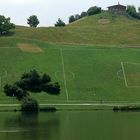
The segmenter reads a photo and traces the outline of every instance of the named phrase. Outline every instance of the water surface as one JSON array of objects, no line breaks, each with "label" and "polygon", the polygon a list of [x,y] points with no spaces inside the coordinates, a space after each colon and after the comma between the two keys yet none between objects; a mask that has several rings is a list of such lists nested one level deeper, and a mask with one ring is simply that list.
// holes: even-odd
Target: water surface
[{"label": "water surface", "polygon": [[19,112],[13,113],[15,112],[10,112],[0,113],[0,140],[140,140],[140,113],[138,112],[124,112],[102,111],[90,111],[92,112],[86,111],[79,112],[73,111],[68,112],[45,113],[33,114],[23,114]]}]

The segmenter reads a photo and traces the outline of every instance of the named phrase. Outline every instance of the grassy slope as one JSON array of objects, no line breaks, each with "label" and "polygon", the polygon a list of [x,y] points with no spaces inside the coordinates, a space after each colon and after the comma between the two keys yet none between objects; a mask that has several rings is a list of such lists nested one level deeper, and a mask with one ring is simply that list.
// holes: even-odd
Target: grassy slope
[{"label": "grassy slope", "polygon": [[[68,43],[75,44],[73,43],[80,44],[91,44],[106,45],[104,44],[111,45],[140,45],[140,40],[139,42],[140,36],[140,21],[124,16],[118,16],[111,14],[107,13],[103,13],[101,14],[84,18],[71,24],[70,24],[63,28],[59,27],[56,28],[52,27],[44,28],[46,27],[37,28],[37,29],[25,27],[17,27],[16,30],[15,37],[19,37],[37,39],[53,43],[57,43],[70,44]],[[101,24],[97,22],[101,19],[101,17],[109,20],[111,22],[107,24]]]},{"label": "grassy slope", "polygon": [[[95,102],[100,102],[100,100],[104,100],[106,102],[135,102],[140,101],[139,90],[140,92],[139,86],[138,88],[132,87],[126,88],[124,84],[124,80],[117,77],[117,73],[121,68],[120,62],[131,62],[140,63],[140,59],[139,58],[140,54],[139,49],[112,48],[106,47],[109,45],[117,46],[124,45],[140,45],[140,22],[136,20],[123,17],[115,17],[111,15],[106,14],[104,15],[100,15],[88,17],[69,25],[64,28],[39,28],[35,29],[26,27],[17,27],[14,36],[4,37],[0,37],[0,47],[6,47],[4,48],[0,48],[0,76],[2,76],[0,103],[13,103],[12,99],[4,96],[2,87],[6,82],[11,83],[17,80],[22,73],[31,69],[35,68],[40,71],[48,73],[52,76],[53,80],[60,82],[62,89],[62,93],[60,97],[48,96],[50,95],[42,94],[33,95],[42,103],[66,103],[66,97],[64,85],[63,76],[62,62],[59,48],[64,48],[63,52],[64,58],[65,68],[67,76],[67,86],[69,94],[69,98],[72,103]],[[16,47],[18,43],[29,43],[36,44],[44,50],[44,53],[39,54],[29,53],[22,52]],[[125,65],[126,71],[131,72],[135,75],[135,70],[139,76],[139,66],[134,65],[134,69],[132,70],[128,67],[132,67],[129,65]],[[110,23],[105,25],[100,25],[98,22],[100,16],[105,17],[110,20]],[[68,43],[75,44],[75,43],[82,44],[97,44],[95,45],[91,45],[90,48],[88,46],[74,45],[62,46],[61,43],[70,44]],[[69,72],[73,72],[76,78],[69,82]],[[134,84],[139,84],[139,80],[136,76],[134,78],[130,77],[130,83],[135,79],[137,83],[131,83]],[[60,43],[57,45],[47,44],[47,42],[56,43]],[[4,77],[5,73],[6,69],[8,73],[7,77]],[[57,71],[58,73],[58,77],[54,76]],[[94,50],[90,51],[91,46]],[[102,45],[102,47],[98,47],[98,45]],[[68,50],[65,50],[66,46]],[[76,50],[78,46],[79,50]]]},{"label": "grassy slope", "polygon": [[[128,82],[134,86],[139,86],[140,79],[139,81],[140,57],[139,59],[140,54],[139,49],[135,49],[127,48],[129,49],[121,48],[102,48],[98,49],[94,46],[91,51],[90,47],[85,48],[80,46],[76,49],[68,45],[66,49],[64,46],[63,50],[64,64],[66,76],[67,88],[69,96],[69,103],[78,103],[95,102],[100,103],[101,99],[102,100],[107,103],[112,102],[135,102],[140,101],[140,97],[139,93],[140,87],[127,87],[125,86],[122,72],[121,63],[122,62],[138,63],[138,65],[128,65],[124,64],[125,66],[125,70]],[[0,48],[0,62],[1,90],[0,103],[12,103],[12,98],[7,98],[3,93],[3,87],[7,82],[12,83],[18,79],[22,73],[29,70],[34,68],[42,72],[45,72],[51,75],[53,81],[57,81],[61,84],[62,92],[60,97],[50,96],[46,94],[33,94],[33,96],[41,102],[39,103],[66,103],[67,101],[65,88],[64,83],[62,60],[60,51],[61,45],[59,45],[55,48],[52,48],[46,44],[46,48],[42,47],[45,52],[37,54],[35,53],[28,53],[20,51],[17,47],[5,48]],[[122,78],[117,77],[117,72],[121,70],[121,73],[118,75]],[[73,79],[71,72],[74,74],[74,79]],[[8,72],[5,75],[5,69]],[[129,69],[133,66],[134,69]]]}]

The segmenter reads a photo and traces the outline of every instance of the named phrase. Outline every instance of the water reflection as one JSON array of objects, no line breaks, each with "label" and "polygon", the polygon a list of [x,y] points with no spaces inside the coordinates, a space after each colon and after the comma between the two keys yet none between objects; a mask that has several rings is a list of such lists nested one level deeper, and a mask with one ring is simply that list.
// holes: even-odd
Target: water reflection
[{"label": "water reflection", "polygon": [[[59,129],[60,131],[59,125],[60,125],[59,121],[59,117],[56,115],[55,114],[53,118],[53,113],[45,113],[42,115],[40,115],[36,113],[11,113],[5,114],[7,113],[2,113],[2,115],[0,117],[0,125],[2,121],[2,125],[0,127],[0,140],[11,140],[11,138],[14,140],[46,140],[51,138],[49,137],[53,138],[54,134],[57,135],[57,139],[59,140]],[[51,115],[52,117],[50,117]]]},{"label": "water reflection", "polygon": [[0,113],[0,140],[56,140],[139,140],[140,138],[140,132],[139,134],[140,126],[140,113],[138,112],[118,112],[114,113],[113,111],[81,111],[83,112],[77,111],[71,111],[67,112],[44,113],[34,114],[23,114],[18,112],[16,113],[10,112],[4,113]]}]

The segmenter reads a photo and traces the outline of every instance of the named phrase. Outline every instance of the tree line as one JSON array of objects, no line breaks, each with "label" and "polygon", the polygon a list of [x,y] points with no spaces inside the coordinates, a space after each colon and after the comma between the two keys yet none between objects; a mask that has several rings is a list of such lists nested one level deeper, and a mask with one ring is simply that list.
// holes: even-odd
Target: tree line
[{"label": "tree line", "polygon": [[[86,12],[84,11],[80,13],[82,14],[78,14],[72,15],[69,17],[69,23],[71,23],[87,16],[90,16],[101,13],[103,11],[101,7],[96,6],[92,6],[94,7],[90,7]],[[9,33],[9,29],[10,30],[15,28],[15,24],[14,24],[10,22],[10,18],[8,17],[9,18],[4,17],[6,16],[0,15],[0,36],[3,35],[5,35]],[[140,19],[140,6],[137,10],[135,6],[129,5],[127,7],[126,13],[130,16],[134,18]],[[27,25],[28,23],[30,27],[32,27],[36,28],[40,22],[39,21],[38,17],[35,15],[30,16],[27,20]],[[55,27],[64,27],[66,25],[64,21],[59,18],[58,17],[58,21],[56,21],[55,25],[54,23]]]}]

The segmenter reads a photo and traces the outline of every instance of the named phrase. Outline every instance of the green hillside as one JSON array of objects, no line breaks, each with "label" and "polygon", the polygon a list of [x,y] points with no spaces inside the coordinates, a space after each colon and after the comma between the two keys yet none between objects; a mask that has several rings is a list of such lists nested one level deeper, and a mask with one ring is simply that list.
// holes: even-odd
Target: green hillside
[{"label": "green hillside", "polygon": [[[13,83],[18,80],[22,73],[34,69],[38,70],[38,71],[47,73],[51,76],[53,81],[58,81],[61,86],[61,95],[58,97],[45,94],[31,94],[38,100],[40,104],[87,104],[85,103],[96,104],[101,104],[103,103],[111,105],[118,104],[139,104],[140,100],[140,53],[139,49],[140,43],[140,21],[124,16],[119,16],[107,13],[103,13],[98,15],[84,18],[77,21],[62,28],[51,27],[47,28],[43,27],[37,28],[32,28],[21,26],[17,26],[13,35],[4,37],[0,37],[0,104],[13,104],[13,98],[6,97],[3,92],[3,86],[7,83]],[[54,105],[60,108],[67,108],[65,105],[60,106]],[[70,109],[79,107],[74,105],[68,107],[71,108]],[[18,102],[14,100],[14,104]],[[79,108],[85,107],[83,106]]]},{"label": "green hillside", "polygon": [[35,29],[36,28],[20,27],[16,27],[16,29],[14,37],[18,37],[42,40],[45,41],[52,43],[69,44],[85,44],[112,45],[140,45],[140,21],[126,16],[120,16],[112,14],[106,12],[104,13],[93,16],[87,17],[79,20],[66,26],[67,27],[42,27]]}]

